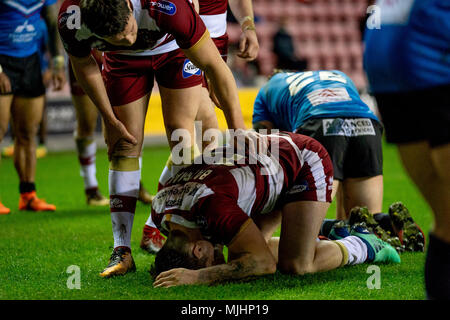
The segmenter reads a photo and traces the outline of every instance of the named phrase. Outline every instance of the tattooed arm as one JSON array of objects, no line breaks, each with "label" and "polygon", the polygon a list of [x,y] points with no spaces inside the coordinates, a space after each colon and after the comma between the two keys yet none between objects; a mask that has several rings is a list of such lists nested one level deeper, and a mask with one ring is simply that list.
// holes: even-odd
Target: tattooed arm
[{"label": "tattooed arm", "polygon": [[276,263],[274,258],[261,233],[254,223],[250,221],[245,228],[239,232],[228,247],[229,256],[228,263],[213,266],[196,270],[191,270],[182,268],[172,269],[161,273],[156,279],[154,283],[154,287],[169,287],[188,284],[211,284],[223,281],[243,279],[252,276],[259,276],[276,272]]}]

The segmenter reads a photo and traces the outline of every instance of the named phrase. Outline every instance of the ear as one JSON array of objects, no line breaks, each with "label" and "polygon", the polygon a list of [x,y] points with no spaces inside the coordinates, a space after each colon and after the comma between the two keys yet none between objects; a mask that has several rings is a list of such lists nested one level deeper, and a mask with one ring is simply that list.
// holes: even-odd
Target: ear
[{"label": "ear", "polygon": [[199,240],[194,243],[193,251],[193,255],[198,259],[199,259],[203,258],[208,251],[208,247],[209,243],[207,241],[203,240]]}]

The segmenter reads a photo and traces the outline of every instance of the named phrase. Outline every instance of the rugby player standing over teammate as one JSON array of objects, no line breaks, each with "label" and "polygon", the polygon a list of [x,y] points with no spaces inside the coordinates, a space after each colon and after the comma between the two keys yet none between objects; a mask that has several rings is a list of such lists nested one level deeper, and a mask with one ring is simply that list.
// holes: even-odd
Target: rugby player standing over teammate
[{"label": "rugby player standing over teammate", "polygon": [[[221,58],[204,25],[190,1],[184,0],[159,1],[139,0],[66,0],[62,5],[59,18],[60,35],[71,60],[74,73],[79,84],[95,104],[105,122],[105,136],[110,161],[109,182],[111,216],[114,239],[114,249],[107,267],[100,275],[106,278],[136,270],[130,247],[132,225],[139,188],[140,174],[139,157],[142,149],[144,122],[150,95],[155,77],[159,85],[167,137],[171,149],[180,142],[171,138],[175,129],[182,129],[190,135],[187,140],[193,141],[194,123],[200,103],[202,75],[201,70],[207,75],[224,111],[229,128],[245,128],[240,107],[236,85],[230,70]],[[91,53],[92,47],[104,52],[103,77]],[[192,149],[193,143],[186,146]]]},{"label": "rugby player standing over teammate", "polygon": [[[44,211],[54,211],[56,207],[37,197],[35,181],[36,163],[36,136],[38,127],[43,115],[45,89],[42,78],[40,60],[38,51],[39,41],[38,26],[42,11],[49,33],[49,50],[52,56],[52,80],[54,90],[61,90],[65,82],[64,58],[61,54],[60,46],[57,34],[57,9],[56,0],[47,0],[19,1],[13,0],[0,2],[0,142],[6,132],[11,115],[15,137],[14,162],[20,181],[19,189],[20,191],[19,210]],[[0,214],[6,214],[11,211],[0,203]]]},{"label": "rugby player standing over teammate", "polygon": [[[229,4],[231,10],[236,19],[240,22],[242,32],[240,37],[238,57],[242,58],[248,61],[254,60],[257,56],[259,48],[254,21],[252,2],[251,0],[223,0],[219,1],[205,0],[199,0],[199,12],[200,16],[208,30],[213,41],[225,62],[227,61],[228,49],[227,20],[227,4]],[[209,129],[218,129],[218,123],[215,111],[215,107],[210,98],[207,81],[209,81],[204,76],[202,90],[202,98],[201,105],[197,114],[196,120],[201,122],[202,135]],[[140,247],[150,253],[155,253],[161,248],[164,242],[164,238],[154,224],[150,215],[144,226]],[[174,168],[170,157],[161,175],[158,189],[162,187],[165,183],[180,167]],[[217,145],[217,141],[202,141],[202,149],[211,148]],[[212,91],[211,93],[214,103],[219,104]]]},{"label": "rugby player standing over teammate", "polygon": [[[425,267],[425,282],[428,299],[450,299],[450,135],[450,2],[446,0],[424,0],[394,1],[381,0],[376,2],[375,19],[369,18],[365,35],[364,67],[367,73],[371,91],[374,95],[385,127],[387,141],[396,144],[405,169],[432,209],[434,217],[434,225],[429,235],[429,242]],[[376,26],[376,22],[381,20],[381,25]]]}]

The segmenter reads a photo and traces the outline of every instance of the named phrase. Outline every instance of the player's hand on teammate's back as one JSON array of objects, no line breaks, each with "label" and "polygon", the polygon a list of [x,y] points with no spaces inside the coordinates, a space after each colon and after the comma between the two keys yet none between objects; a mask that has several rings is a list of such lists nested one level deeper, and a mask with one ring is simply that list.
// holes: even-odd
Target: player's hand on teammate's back
[{"label": "player's hand on teammate's back", "polygon": [[237,54],[237,56],[246,60],[249,61],[256,59],[259,49],[259,44],[257,38],[257,36],[255,30],[246,30],[241,34],[239,44],[239,51]]},{"label": "player's hand on teammate's back", "polygon": [[164,287],[166,288],[174,286],[193,284],[198,283],[198,270],[193,270],[182,268],[176,268],[161,273],[157,276],[152,286],[156,288],[159,287]]},{"label": "player's hand on teammate's back", "polygon": [[8,93],[12,91],[10,80],[8,76],[7,76],[5,72],[1,72],[0,75],[0,93],[3,94]]}]

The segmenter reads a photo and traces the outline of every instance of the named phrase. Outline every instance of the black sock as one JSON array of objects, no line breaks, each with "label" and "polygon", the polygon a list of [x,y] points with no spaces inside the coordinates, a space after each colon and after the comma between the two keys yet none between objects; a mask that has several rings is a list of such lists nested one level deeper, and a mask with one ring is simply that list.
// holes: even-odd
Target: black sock
[{"label": "black sock", "polygon": [[328,237],[333,225],[342,220],[332,219],[324,219],[322,226],[320,230],[319,235],[323,236]]},{"label": "black sock", "polygon": [[446,300],[450,299],[450,244],[443,241],[430,233],[429,236],[429,242],[426,259],[425,268],[425,282],[427,297],[429,299]]},{"label": "black sock", "polygon": [[373,216],[374,218],[381,227],[383,229],[390,232],[392,236],[395,236],[395,232],[394,232],[390,216],[388,215],[390,214],[382,213],[375,213],[377,214],[373,214]]},{"label": "black sock", "polygon": [[31,192],[36,190],[36,187],[34,182],[20,182],[19,188],[19,192],[22,194],[23,193]]}]

